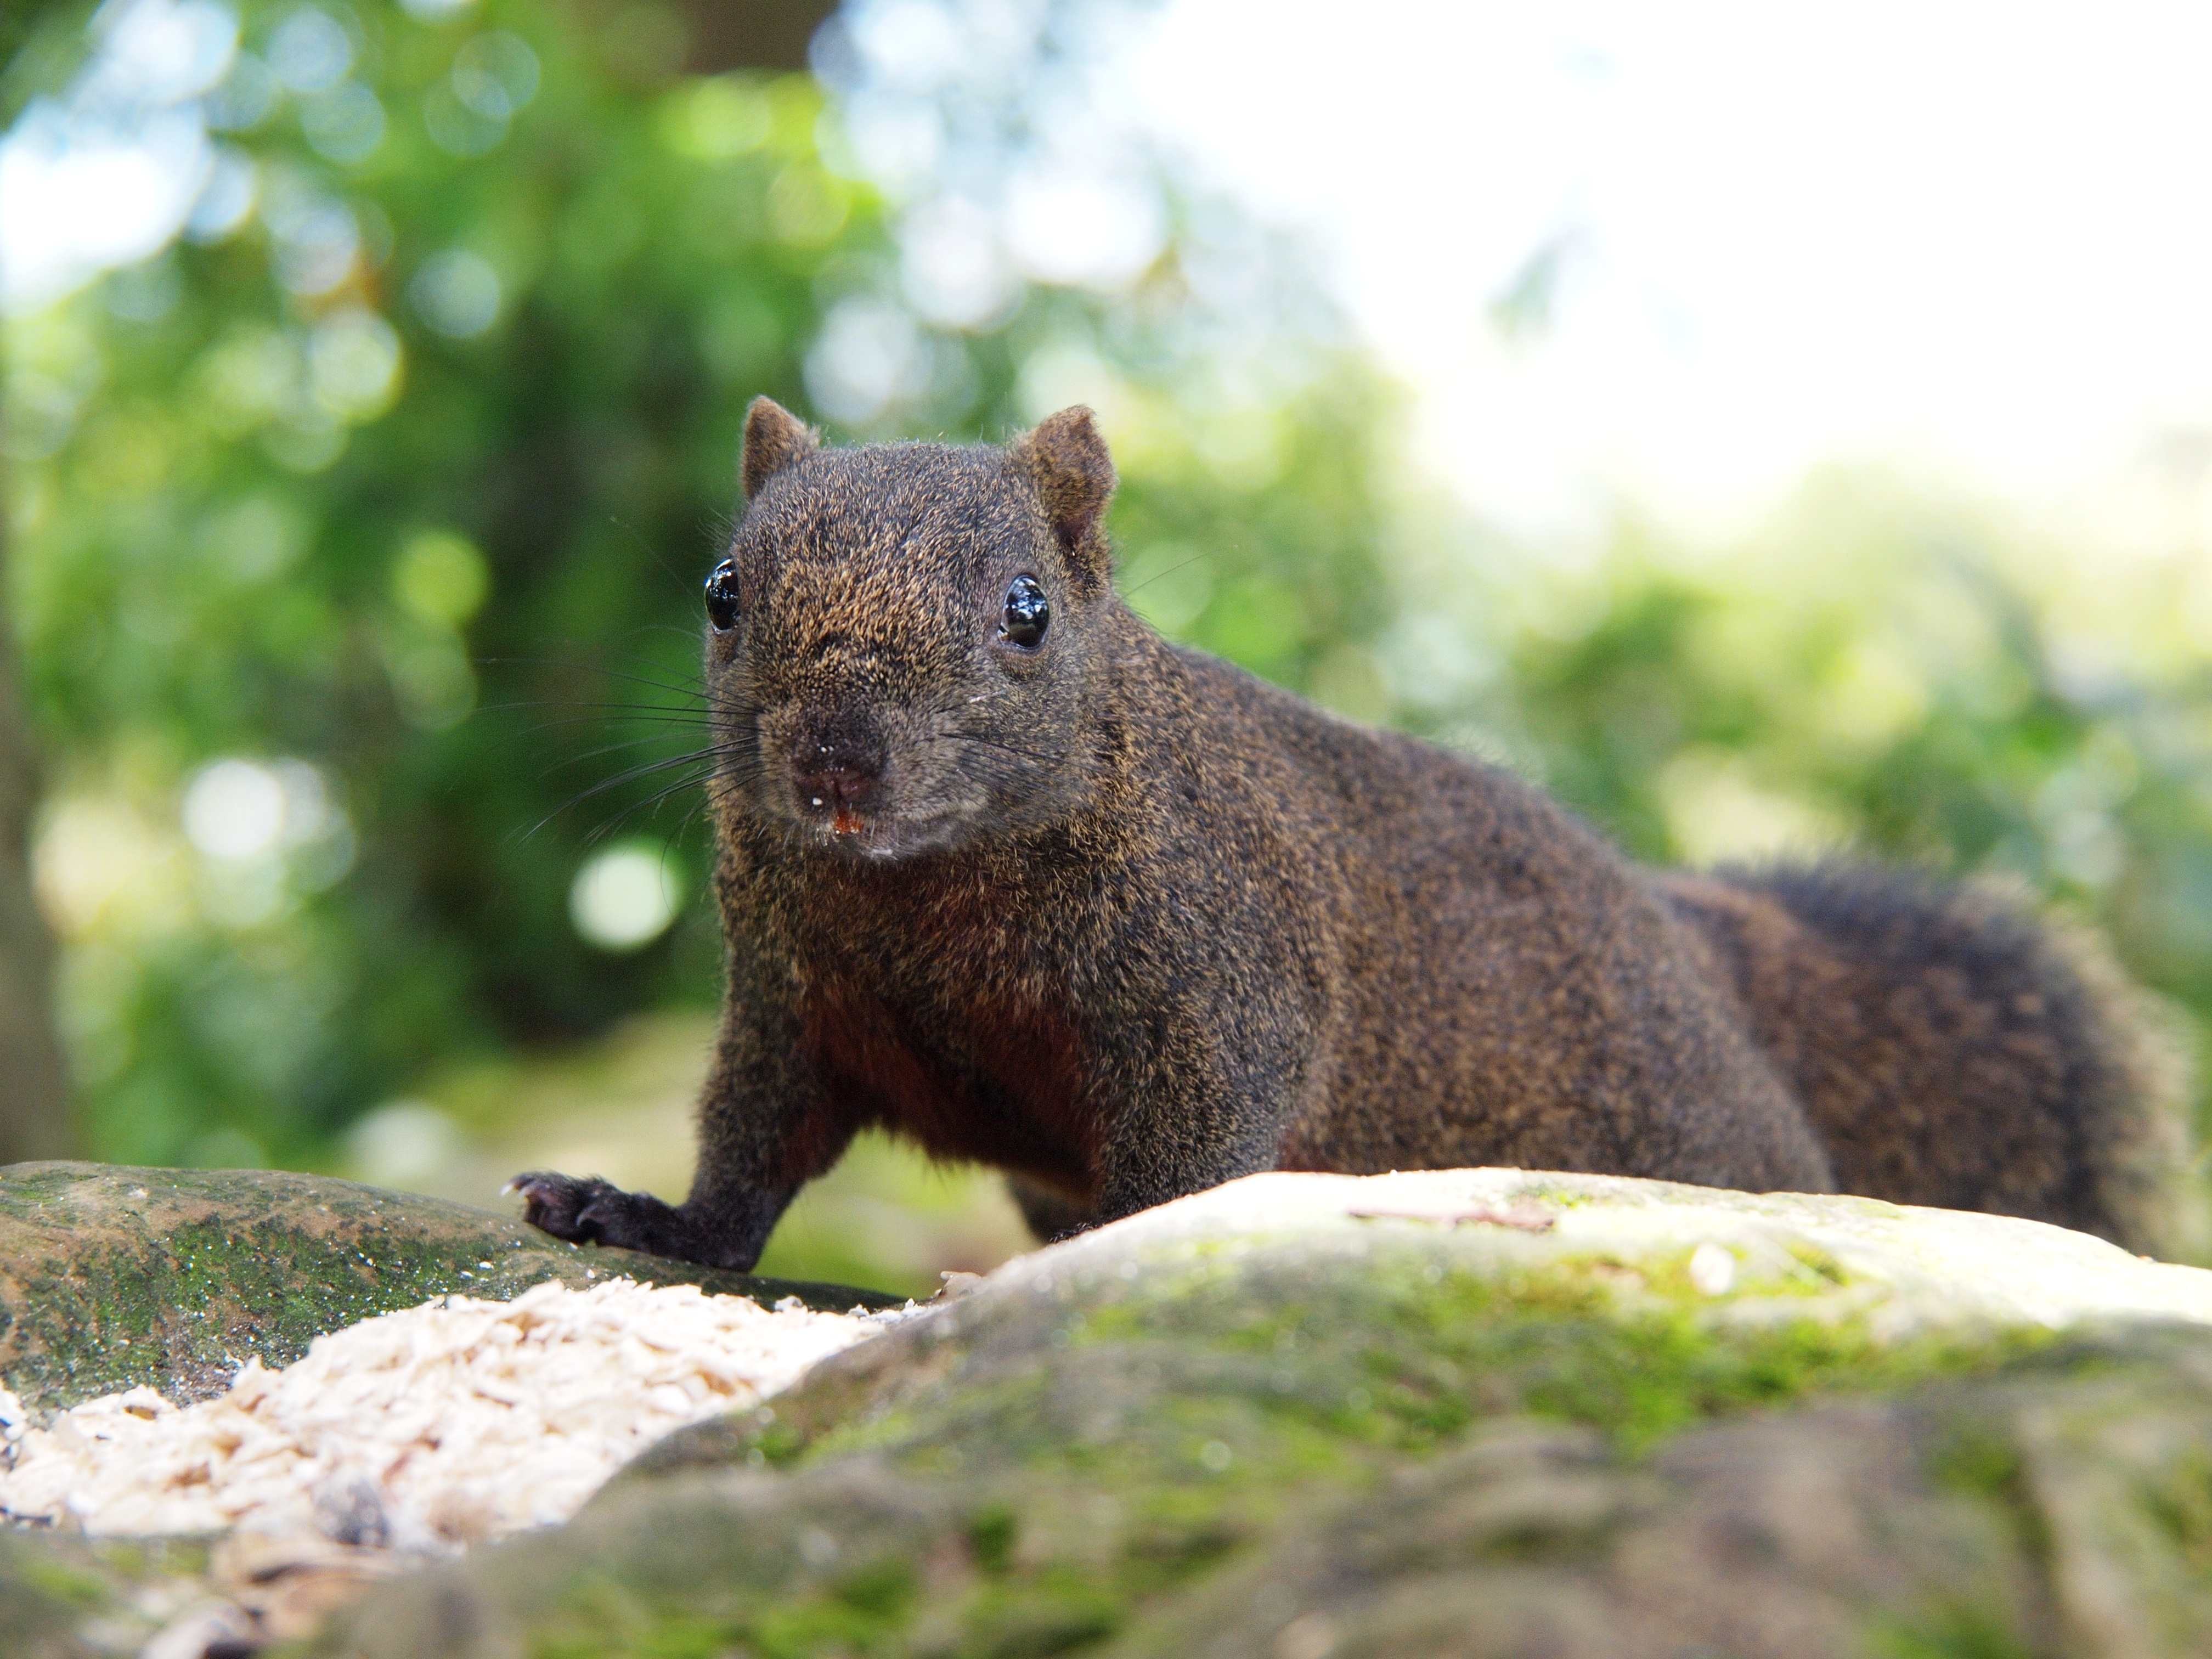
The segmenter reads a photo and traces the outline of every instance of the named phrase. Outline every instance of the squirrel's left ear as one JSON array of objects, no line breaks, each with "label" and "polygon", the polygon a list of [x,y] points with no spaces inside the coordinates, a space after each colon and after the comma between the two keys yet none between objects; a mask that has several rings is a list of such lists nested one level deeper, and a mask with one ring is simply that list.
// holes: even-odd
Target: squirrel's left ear
[{"label": "squirrel's left ear", "polygon": [[1087,588],[1103,587],[1110,576],[1111,555],[1102,528],[1104,514],[1117,481],[1106,443],[1097,431],[1091,410],[1079,404],[1053,415],[1012,444],[1011,457],[1036,485],[1048,519],[1077,579]]}]

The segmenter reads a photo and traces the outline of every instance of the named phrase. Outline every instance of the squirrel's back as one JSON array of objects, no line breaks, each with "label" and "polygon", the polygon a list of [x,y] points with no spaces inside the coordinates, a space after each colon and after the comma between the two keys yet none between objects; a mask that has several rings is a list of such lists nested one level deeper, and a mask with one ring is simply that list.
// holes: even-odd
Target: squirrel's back
[{"label": "squirrel's back", "polygon": [[[1350,1018],[1331,1057],[1329,1109],[1307,1121],[1313,1147],[1292,1139],[1286,1159],[1332,1169],[1413,1166],[1455,1139],[1453,1101],[1479,1109],[1499,1152],[1516,1096],[1589,1097],[1611,1062],[1569,1035],[1605,1029],[1542,1012],[1589,963],[1617,951],[1638,967],[1613,982],[1635,990],[1613,1024],[1628,1048],[1662,1025],[1694,1029],[1717,1073],[1736,1081],[1764,1061],[1802,1109],[1832,1164],[1837,1189],[1890,1201],[2019,1215],[2089,1231],[2150,1254],[2195,1257],[2206,1249],[2205,1217],[2188,1153],[2189,1064],[2178,1025],[2124,976],[2094,933],[2034,915],[2022,900],[1985,885],[1942,884],[1911,870],[1847,860],[1699,873],[1638,872],[1573,816],[1520,778],[1410,738],[1346,723],[1212,658],[1176,652],[1207,709],[1212,739],[1267,754],[1265,787],[1299,842],[1308,885],[1345,895],[1334,928],[1361,981],[1343,991]],[[1531,1114],[1510,1147],[1515,1161],[1565,1164],[1551,1114]],[[1583,1110],[1574,1133],[1601,1160],[1603,1110]],[[1686,1072],[1668,1119],[1695,1120],[1697,1084]],[[1728,1012],[1714,1021],[1698,991],[1717,987]],[[1431,1101],[1431,1116],[1384,1103]],[[1544,1030],[1542,1042],[1515,1042],[1515,1031]]]},{"label": "squirrel's back", "polygon": [[1279,1166],[1354,1173],[1489,1162],[1541,1168],[1651,1172],[1707,1184],[1826,1190],[1829,1170],[1792,1094],[1751,1038],[1692,933],[1606,840],[1522,778],[1410,737],[1346,722],[1203,653],[1164,647],[1141,677],[1149,687],[1169,677],[1187,687],[1147,729],[1152,747],[1189,766],[1193,787],[1182,830],[1200,840],[1178,869],[1220,864],[1284,887],[1285,902],[1243,942],[1254,981],[1289,974],[1316,978],[1317,1023],[1300,1104],[1279,1145]]}]

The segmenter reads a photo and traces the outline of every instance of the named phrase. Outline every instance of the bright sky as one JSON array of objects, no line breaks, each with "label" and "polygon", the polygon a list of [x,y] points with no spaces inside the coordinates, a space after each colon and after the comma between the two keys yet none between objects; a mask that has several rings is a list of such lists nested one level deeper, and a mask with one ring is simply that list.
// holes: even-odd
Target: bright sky
[{"label": "bright sky", "polygon": [[[1691,0],[1676,5],[1370,0],[1355,9],[1309,0],[1173,0],[1134,76],[1149,117],[1275,217],[1311,228],[1359,322],[1418,392],[1425,458],[1481,506],[1534,528],[1566,524],[1620,490],[1696,525],[1737,522],[1826,458],[1904,458],[2017,499],[2094,519],[2162,433],[2212,434],[2212,8],[2198,3],[1994,4],[1886,0],[1823,7]],[[1534,249],[1560,247],[1560,296],[1548,332],[1506,345],[1487,316]]]}]

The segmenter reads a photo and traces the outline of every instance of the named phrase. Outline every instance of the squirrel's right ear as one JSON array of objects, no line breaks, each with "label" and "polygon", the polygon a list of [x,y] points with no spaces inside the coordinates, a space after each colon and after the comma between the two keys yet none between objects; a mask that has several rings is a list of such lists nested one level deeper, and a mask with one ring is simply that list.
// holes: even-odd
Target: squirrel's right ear
[{"label": "squirrel's right ear", "polygon": [[1103,531],[1103,516],[1117,481],[1106,443],[1096,427],[1092,410],[1078,404],[1051,416],[1012,444],[1011,455],[1036,486],[1047,516],[1078,580],[1087,586],[1103,586],[1110,574],[1110,552]]},{"label": "squirrel's right ear", "polygon": [[757,397],[749,406],[744,426],[739,470],[743,494],[749,502],[773,475],[818,447],[819,434],[769,397]]}]

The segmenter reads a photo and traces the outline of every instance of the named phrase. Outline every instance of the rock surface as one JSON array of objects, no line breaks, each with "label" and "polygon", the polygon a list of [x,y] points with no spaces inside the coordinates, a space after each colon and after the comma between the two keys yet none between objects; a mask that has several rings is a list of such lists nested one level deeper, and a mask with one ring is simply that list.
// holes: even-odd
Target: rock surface
[{"label": "rock surface", "polygon": [[790,1294],[826,1311],[890,1302],[871,1294],[700,1268],[624,1250],[577,1249],[502,1215],[339,1180],[281,1172],[173,1170],[50,1161],[0,1167],[0,1377],[36,1413],[144,1383],[184,1404],[218,1394],[249,1354],[274,1369],[300,1358],[314,1335],[455,1291],[502,1300],[550,1278],[580,1287],[617,1275],[774,1300]]},{"label": "rock surface", "polygon": [[304,1650],[369,1659],[459,1656],[1141,1655],[1306,1659],[1425,1655],[2123,1656],[2212,1653],[2212,1273],[2142,1261],[2098,1241],[2034,1224],[1831,1198],[1757,1197],[1609,1178],[1465,1171],[1376,1178],[1255,1176],[1010,1263],[963,1299],[836,1357],[768,1409],[684,1431],[644,1455],[569,1524],[377,1589]]},{"label": "rock surface", "polygon": [[[569,1523],[374,1587],[285,1652],[356,1659],[798,1659],[798,1656],[1218,1656],[1223,1659],[1851,1655],[1856,1659],[2120,1659],[2212,1652],[2212,1273],[2139,1261],[2101,1242],[2034,1224],[1831,1198],[1760,1197],[1600,1177],[1463,1171],[1375,1178],[1256,1176],[1016,1261],[948,1305],[847,1351],[764,1409],[687,1429],[649,1449]],[[53,1261],[66,1252],[60,1205],[85,1218],[82,1271],[27,1279],[12,1241],[0,1289],[39,1340],[5,1352],[66,1382],[132,1358],[100,1319],[127,1306],[193,1364],[201,1324],[270,1342],[447,1289],[503,1290],[616,1259],[536,1243],[514,1223],[330,1182],[46,1168],[9,1172],[0,1221]],[[192,1540],[136,1546],[0,1534],[0,1620],[8,1651],[56,1659],[136,1653],[155,1628],[180,1656],[230,1628],[206,1593],[291,1600],[299,1629],[359,1584],[323,1564],[276,1571]],[[108,1255],[155,1289],[101,1296]],[[70,1308],[88,1309],[84,1352],[71,1349]]]}]

